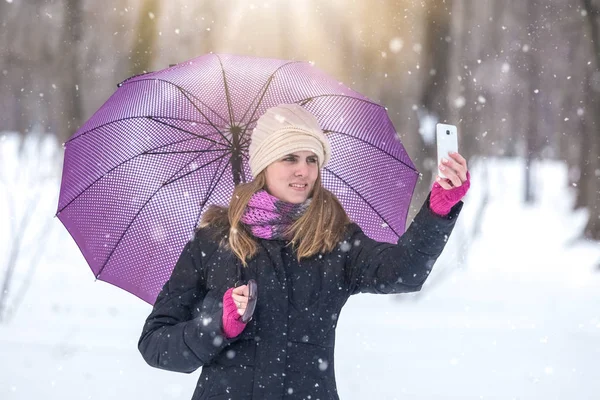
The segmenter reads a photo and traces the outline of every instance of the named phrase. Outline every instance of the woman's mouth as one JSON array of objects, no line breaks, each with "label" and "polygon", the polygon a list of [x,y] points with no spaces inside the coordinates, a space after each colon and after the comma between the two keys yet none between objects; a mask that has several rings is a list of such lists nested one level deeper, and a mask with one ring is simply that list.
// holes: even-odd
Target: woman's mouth
[{"label": "woman's mouth", "polygon": [[302,191],[306,190],[306,189],[308,185],[306,184],[290,184],[289,186],[293,189],[297,191]]}]

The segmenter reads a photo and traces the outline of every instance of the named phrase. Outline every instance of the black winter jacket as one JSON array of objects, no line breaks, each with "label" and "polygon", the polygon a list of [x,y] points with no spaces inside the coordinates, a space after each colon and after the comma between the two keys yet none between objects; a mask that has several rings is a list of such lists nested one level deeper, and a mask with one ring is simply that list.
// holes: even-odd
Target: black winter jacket
[{"label": "black winter jacket", "polygon": [[[446,217],[440,217],[430,212],[428,199],[396,245],[374,241],[367,237],[355,223],[347,227],[345,238],[334,251],[298,262],[286,241],[258,239],[260,252],[244,268],[231,252],[220,248],[212,238],[210,229],[200,229],[183,250],[170,278],[163,287],[145,324],[138,346],[147,364],[162,369],[189,373],[203,367],[192,399],[239,400],[311,399],[330,400],[338,399],[334,370],[335,329],[340,312],[350,295],[361,293],[400,293],[420,290],[447,241],[463,203],[458,203]],[[227,339],[222,332],[222,299],[225,291],[241,280],[245,282],[252,278],[258,283],[258,300],[253,318],[238,337]]]}]

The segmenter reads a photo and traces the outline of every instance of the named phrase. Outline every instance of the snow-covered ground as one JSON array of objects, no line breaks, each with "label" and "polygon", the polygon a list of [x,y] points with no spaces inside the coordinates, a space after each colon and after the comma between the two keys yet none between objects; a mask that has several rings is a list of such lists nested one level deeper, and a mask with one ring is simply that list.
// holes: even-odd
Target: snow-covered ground
[{"label": "snow-covered ground", "polygon": [[[566,186],[566,170],[561,163],[543,162],[535,167],[539,202],[529,207],[520,202],[522,175],[521,160],[488,160],[488,175],[483,177],[481,168],[472,165],[472,187],[458,225],[423,292],[399,296],[360,295],[352,298],[342,313],[337,333],[336,372],[341,399],[599,399],[600,393],[600,244],[578,240],[586,212],[573,213],[570,208],[573,194]],[[15,285],[21,282],[28,268],[37,268],[21,304],[8,324],[0,324],[0,399],[189,399],[200,371],[187,375],[157,370],[146,365],[135,347],[144,321],[151,307],[132,295],[94,278],[79,250],[57,218],[53,218],[60,181],[54,177],[39,187],[40,204],[28,229],[21,261],[16,271]],[[9,179],[3,176],[9,187],[0,185],[0,268],[5,268],[12,232],[7,221],[17,217],[24,198],[35,188],[28,178]],[[16,169],[12,136],[0,134],[0,170]],[[481,215],[477,213],[484,185],[490,185],[490,202]],[[21,196],[10,214],[6,194]],[[472,237],[478,214],[481,223],[477,236]],[[48,232],[40,237],[39,228]]]}]

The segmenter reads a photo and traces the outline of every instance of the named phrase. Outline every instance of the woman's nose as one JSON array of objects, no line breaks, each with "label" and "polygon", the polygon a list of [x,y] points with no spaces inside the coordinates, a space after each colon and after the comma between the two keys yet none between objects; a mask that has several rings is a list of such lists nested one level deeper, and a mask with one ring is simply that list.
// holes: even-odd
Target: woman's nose
[{"label": "woman's nose", "polygon": [[297,168],[296,169],[296,176],[305,176],[307,173],[308,169],[308,165],[305,163],[299,163]]}]

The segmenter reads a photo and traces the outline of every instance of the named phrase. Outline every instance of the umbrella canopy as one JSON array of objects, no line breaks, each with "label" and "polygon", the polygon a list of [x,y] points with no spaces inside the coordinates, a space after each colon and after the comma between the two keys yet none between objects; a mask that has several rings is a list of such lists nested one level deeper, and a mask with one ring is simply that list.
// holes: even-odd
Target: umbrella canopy
[{"label": "umbrella canopy", "polygon": [[248,163],[250,136],[257,119],[269,108],[282,103],[298,103],[317,117],[331,144],[332,156],[330,163],[321,171],[323,184],[338,197],[351,219],[375,240],[395,242],[405,229],[406,218],[418,173],[400,141],[384,107],[353,91],[307,62],[217,54],[208,54],[163,70],[133,77],[119,84],[117,90],[95,114],[66,142],[63,173],[57,215],[76,242],[97,278],[123,288],[152,304],[169,276],[186,242],[191,238],[203,212],[210,204],[228,205],[234,186],[252,179]]}]

